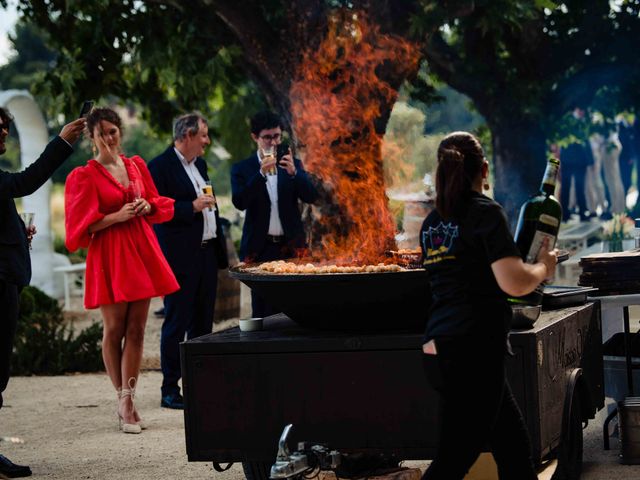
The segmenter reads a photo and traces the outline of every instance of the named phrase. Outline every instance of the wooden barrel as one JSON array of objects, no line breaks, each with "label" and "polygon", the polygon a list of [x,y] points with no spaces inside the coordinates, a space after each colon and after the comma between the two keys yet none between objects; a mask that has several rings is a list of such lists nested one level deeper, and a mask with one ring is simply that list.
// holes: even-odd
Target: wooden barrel
[{"label": "wooden barrel", "polygon": [[[216,301],[214,315],[214,322],[220,322],[227,319],[236,318],[240,317],[240,307],[241,303],[240,290],[240,282],[230,277],[228,270],[218,270],[218,281]],[[228,232],[228,229],[224,229],[229,265],[232,266],[237,264],[239,260],[232,241]]]},{"label": "wooden barrel", "polygon": [[625,464],[640,464],[640,397],[627,397],[626,399],[618,403],[619,438],[620,440],[620,463]]}]

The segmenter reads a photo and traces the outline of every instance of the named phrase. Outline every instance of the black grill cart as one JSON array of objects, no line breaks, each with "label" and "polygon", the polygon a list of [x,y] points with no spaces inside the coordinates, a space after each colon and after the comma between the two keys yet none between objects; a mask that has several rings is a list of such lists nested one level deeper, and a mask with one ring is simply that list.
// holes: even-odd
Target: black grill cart
[{"label": "black grill cart", "polygon": [[[292,440],[322,442],[341,452],[395,453],[401,459],[428,459],[433,457],[436,447],[438,396],[427,384],[422,371],[421,333],[400,331],[365,333],[322,331],[301,327],[282,314],[265,318],[263,331],[242,333],[237,328],[191,340],[181,345],[187,455],[190,461],[229,462],[273,462],[276,456],[278,440],[285,424],[293,424]],[[515,355],[508,363],[508,374],[516,397],[525,415],[532,437],[535,458],[538,462],[555,451],[569,474],[580,467],[582,455],[582,423],[604,405],[600,315],[597,304],[589,304],[542,313],[532,330],[512,331],[511,340]],[[469,403],[481,392],[468,392]]]}]

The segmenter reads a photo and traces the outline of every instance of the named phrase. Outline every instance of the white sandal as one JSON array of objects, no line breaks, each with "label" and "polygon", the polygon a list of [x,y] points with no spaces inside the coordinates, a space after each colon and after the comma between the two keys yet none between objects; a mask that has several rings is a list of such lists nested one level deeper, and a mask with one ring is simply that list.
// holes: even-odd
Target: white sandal
[{"label": "white sandal", "polygon": [[[137,434],[141,433],[142,428],[139,423],[125,423],[123,418],[120,414],[118,408],[117,414],[119,423],[119,427],[124,433]],[[132,403],[132,407],[135,392],[135,388],[132,388],[127,389],[123,388],[117,391],[119,400],[127,396],[131,397]],[[131,377],[128,382],[131,388],[131,380],[132,380],[135,387],[135,378]]]}]

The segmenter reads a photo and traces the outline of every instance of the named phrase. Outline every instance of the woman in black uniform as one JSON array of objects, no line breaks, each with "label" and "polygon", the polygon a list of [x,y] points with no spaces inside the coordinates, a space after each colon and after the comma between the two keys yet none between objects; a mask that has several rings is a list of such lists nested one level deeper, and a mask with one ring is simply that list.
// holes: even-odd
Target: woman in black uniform
[{"label": "woman in black uniform", "polygon": [[511,317],[507,296],[520,296],[530,292],[545,279],[554,275],[558,251],[549,251],[545,244],[534,265],[523,262],[509,230],[504,212],[500,205],[482,194],[483,187],[487,188],[488,164],[480,144],[474,136],[465,132],[454,132],[440,142],[436,178],[436,209],[426,219],[422,227],[420,241],[431,286],[432,302],[423,348],[425,369],[429,382],[442,396],[441,423],[438,452],[422,479],[462,479],[483,450],[488,447],[496,460],[500,479],[533,480],[537,478],[531,458],[530,439],[523,419],[505,376],[505,355],[510,352],[508,341]]}]

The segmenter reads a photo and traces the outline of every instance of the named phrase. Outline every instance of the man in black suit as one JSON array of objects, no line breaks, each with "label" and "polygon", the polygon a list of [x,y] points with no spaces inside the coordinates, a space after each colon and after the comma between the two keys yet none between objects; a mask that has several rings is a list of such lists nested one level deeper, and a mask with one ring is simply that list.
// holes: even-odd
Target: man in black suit
[{"label": "man in black suit", "polygon": [[[29,245],[35,229],[27,230],[16,210],[14,199],[31,194],[47,181],[54,172],[73,151],[72,145],[80,136],[85,126],[85,119],[78,119],[64,126],[60,134],[51,141],[37,160],[22,172],[12,173],[0,170],[0,308],[1,312],[0,317],[0,409],[3,402],[2,393],[6,388],[9,379],[12,348],[18,317],[19,295],[23,287],[29,284],[31,277],[31,268],[29,252]],[[29,467],[14,464],[4,456],[0,455],[0,474],[10,478],[30,476],[31,472]],[[5,108],[0,108],[0,155],[5,153],[6,149],[5,143],[12,120],[10,113]]]},{"label": "man in black suit", "polygon": [[[282,122],[278,116],[266,110],[255,115],[251,120],[251,136],[257,145],[257,152],[232,166],[231,174],[232,198],[233,205],[240,210],[246,210],[239,256],[242,261],[267,261],[292,257],[296,250],[306,246],[299,201],[311,203],[317,198],[317,192],[304,169],[300,160],[292,157],[291,150],[278,161],[274,158],[263,154],[266,149],[275,147],[280,144],[282,137]],[[252,290],[252,308],[254,317],[263,317],[276,313],[274,309]]]},{"label": "man in black suit", "polygon": [[180,290],[164,297],[165,318],[161,333],[161,365],[163,376],[161,391],[161,407],[180,409],[185,407],[178,383],[181,376],[179,343],[187,339],[211,333],[215,306],[218,269],[228,267],[226,246],[213,189],[209,194],[202,193],[205,186],[210,185],[205,161],[202,157],[206,146],[210,144],[206,119],[196,112],[180,116],[174,123],[174,143],[164,152],[149,163],[148,167],[160,195],[175,199],[175,213],[171,221],[154,226],[161,248],[180,285]]}]

